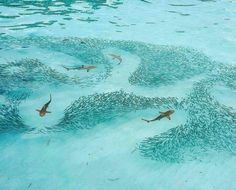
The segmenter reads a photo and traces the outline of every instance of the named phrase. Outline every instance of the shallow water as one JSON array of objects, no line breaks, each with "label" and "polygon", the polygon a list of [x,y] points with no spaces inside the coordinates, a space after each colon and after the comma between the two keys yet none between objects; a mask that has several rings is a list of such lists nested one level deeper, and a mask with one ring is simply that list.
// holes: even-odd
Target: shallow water
[{"label": "shallow water", "polygon": [[[236,104],[235,100],[236,96],[236,34],[235,30],[236,18],[236,3],[232,1],[145,1],[141,0],[131,1],[114,0],[50,1],[1,0],[0,5],[0,147],[1,152],[0,163],[0,189],[9,190],[35,189],[62,190],[120,189],[197,190],[207,190],[236,189],[235,179],[236,175]],[[167,109],[174,109],[175,113],[171,116],[171,120],[165,119],[150,123],[143,122],[141,118],[151,119]],[[52,112],[41,118],[35,110],[41,108],[49,99],[51,93],[52,101],[48,109]],[[74,68],[83,65],[97,66],[88,72],[84,70],[66,70],[65,67]],[[112,59],[111,54],[120,55],[123,61]]]}]

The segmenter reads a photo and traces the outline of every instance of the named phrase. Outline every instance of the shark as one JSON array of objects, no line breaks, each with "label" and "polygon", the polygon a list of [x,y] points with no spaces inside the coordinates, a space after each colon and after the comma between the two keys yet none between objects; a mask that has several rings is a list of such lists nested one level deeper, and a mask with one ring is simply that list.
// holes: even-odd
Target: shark
[{"label": "shark", "polygon": [[82,65],[78,67],[71,67],[73,68],[63,66],[61,66],[67,70],[67,71],[72,70],[87,70],[88,73],[91,69],[95,69],[97,67],[95,66],[91,66],[93,65],[89,66]]},{"label": "shark", "polygon": [[160,120],[166,117],[167,118],[170,120],[171,120],[170,114],[171,115],[176,111],[172,110],[167,110],[169,111],[161,112],[160,111],[160,115],[155,118],[150,120],[145,119],[141,119],[144,121],[149,122],[147,123],[152,122],[158,120]]},{"label": "shark", "polygon": [[50,100],[45,104],[44,105],[41,109],[36,109],[37,112],[39,112],[39,116],[42,117],[46,115],[46,113],[52,113],[49,111],[47,111],[47,109],[49,105],[51,102],[52,98],[51,97],[51,93],[50,96]]},{"label": "shark", "polygon": [[118,63],[119,65],[122,61],[122,59],[120,55],[113,54],[109,54],[112,58],[113,60],[116,59],[120,62]]}]

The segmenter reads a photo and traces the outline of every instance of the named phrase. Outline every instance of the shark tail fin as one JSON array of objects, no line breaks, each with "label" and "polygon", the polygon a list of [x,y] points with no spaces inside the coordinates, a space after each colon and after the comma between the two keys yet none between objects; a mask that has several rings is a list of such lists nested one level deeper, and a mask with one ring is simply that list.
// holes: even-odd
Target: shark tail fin
[{"label": "shark tail fin", "polygon": [[115,58],[114,54],[109,54],[112,58],[113,61]]}]

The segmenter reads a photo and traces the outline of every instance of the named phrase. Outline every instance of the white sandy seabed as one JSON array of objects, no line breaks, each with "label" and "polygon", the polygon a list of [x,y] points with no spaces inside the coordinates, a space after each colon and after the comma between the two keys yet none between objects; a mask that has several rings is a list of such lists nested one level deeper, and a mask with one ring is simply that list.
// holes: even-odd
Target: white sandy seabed
[{"label": "white sandy seabed", "polygon": [[[224,155],[210,155],[202,160],[190,161],[179,163],[169,163],[153,161],[141,156],[139,151],[136,147],[144,139],[166,131],[171,128],[185,122],[186,116],[183,111],[177,111],[173,116],[171,121],[166,119],[148,124],[140,120],[142,117],[149,118],[155,117],[160,110],[147,109],[147,110],[134,112],[127,114],[123,117],[119,117],[113,120],[99,125],[89,130],[80,130],[67,133],[56,133],[44,134],[38,133],[15,135],[2,135],[0,143],[1,154],[0,161],[1,174],[0,179],[0,189],[19,190],[30,188],[31,189],[40,189],[59,190],[66,189],[70,190],[79,189],[83,190],[100,189],[157,189],[164,190],[168,189],[172,190],[179,189],[193,190],[206,189],[231,189],[235,186],[234,179],[236,175],[235,164],[236,158]],[[103,52],[105,56],[112,52],[122,54],[123,58],[123,64],[119,65],[111,59],[109,64],[114,64],[112,74],[103,82],[91,88],[81,90],[81,88],[76,86],[70,87],[66,86],[54,89],[44,86],[36,91],[32,96],[20,105],[20,115],[27,125],[36,127],[39,130],[47,125],[55,125],[63,115],[64,109],[73,101],[83,95],[88,95],[97,92],[108,92],[122,89],[128,92],[133,92],[138,95],[147,96],[156,96],[165,97],[172,96],[182,98],[189,92],[196,78],[185,80],[167,88],[163,87],[154,90],[150,88],[138,87],[133,87],[128,83],[128,78],[133,71],[135,71],[140,62],[139,56],[115,49],[108,49]],[[56,56],[52,56],[52,51],[47,53],[41,50],[32,48],[27,56],[44,56],[44,61],[50,63],[54,69],[61,69],[60,64],[64,62],[66,55],[54,52]],[[43,103],[47,101],[48,97],[39,93],[43,91],[50,91],[53,96],[53,100],[50,106],[52,113],[43,118],[38,117],[35,109],[40,107]],[[215,96],[226,104],[231,101],[233,92],[221,87],[215,87],[214,92]],[[74,59],[68,56],[66,59],[68,63],[73,63]],[[221,99],[221,94],[230,98]],[[15,51],[14,55],[18,58],[20,58]]]}]

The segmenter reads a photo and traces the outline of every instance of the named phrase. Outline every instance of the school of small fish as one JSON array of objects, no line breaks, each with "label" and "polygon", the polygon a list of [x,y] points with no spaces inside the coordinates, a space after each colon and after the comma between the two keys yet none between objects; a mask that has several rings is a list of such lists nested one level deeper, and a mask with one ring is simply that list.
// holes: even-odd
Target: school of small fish
[{"label": "school of small fish", "polygon": [[[19,105],[28,98],[37,87],[44,83],[52,85],[78,85],[84,88],[98,84],[111,75],[113,67],[111,61],[115,63],[114,65],[125,64],[122,59],[122,55],[113,53],[105,57],[103,50],[110,48],[120,49],[139,56],[142,61],[135,72],[131,73],[129,79],[129,83],[133,86],[142,86],[152,88],[163,86],[173,85],[178,82],[184,80],[200,75],[205,75],[204,78],[194,83],[190,93],[183,99],[179,99],[175,97],[162,98],[157,96],[153,98],[141,96],[121,90],[119,91],[99,93],[80,97],[69,105],[64,112],[64,116],[60,119],[56,125],[47,128],[46,132],[53,131],[51,132],[82,129],[90,129],[101,123],[112,120],[117,117],[121,117],[128,113],[153,108],[157,109],[156,115],[160,111],[166,111],[172,109],[176,111],[181,110],[187,114],[187,121],[184,123],[161,134],[144,139],[140,144],[138,148],[143,156],[156,160],[170,162],[180,162],[185,160],[194,159],[209,151],[224,152],[231,154],[236,154],[236,114],[232,108],[222,104],[216,100],[211,91],[216,85],[221,84],[232,90],[236,90],[236,68],[232,66],[222,64],[211,60],[200,52],[186,48],[152,45],[139,42],[103,40],[95,39],[83,39],[81,44],[81,39],[73,38],[62,39],[58,38],[39,37],[17,38],[4,36],[0,38],[1,49],[10,49],[12,45],[25,47],[36,46],[48,50],[53,50],[64,53],[79,59],[83,62],[89,64],[82,67],[67,67],[65,62],[66,72],[61,72],[50,67],[37,57],[36,59],[27,58],[8,62],[7,64],[0,64],[0,95],[5,97],[7,101],[0,104],[0,131],[3,132],[15,131],[20,132],[29,132],[35,129],[25,124],[19,113]],[[77,72],[77,70],[84,70],[87,74],[85,78],[70,77],[70,72]],[[143,125],[148,125],[144,121]]]}]

